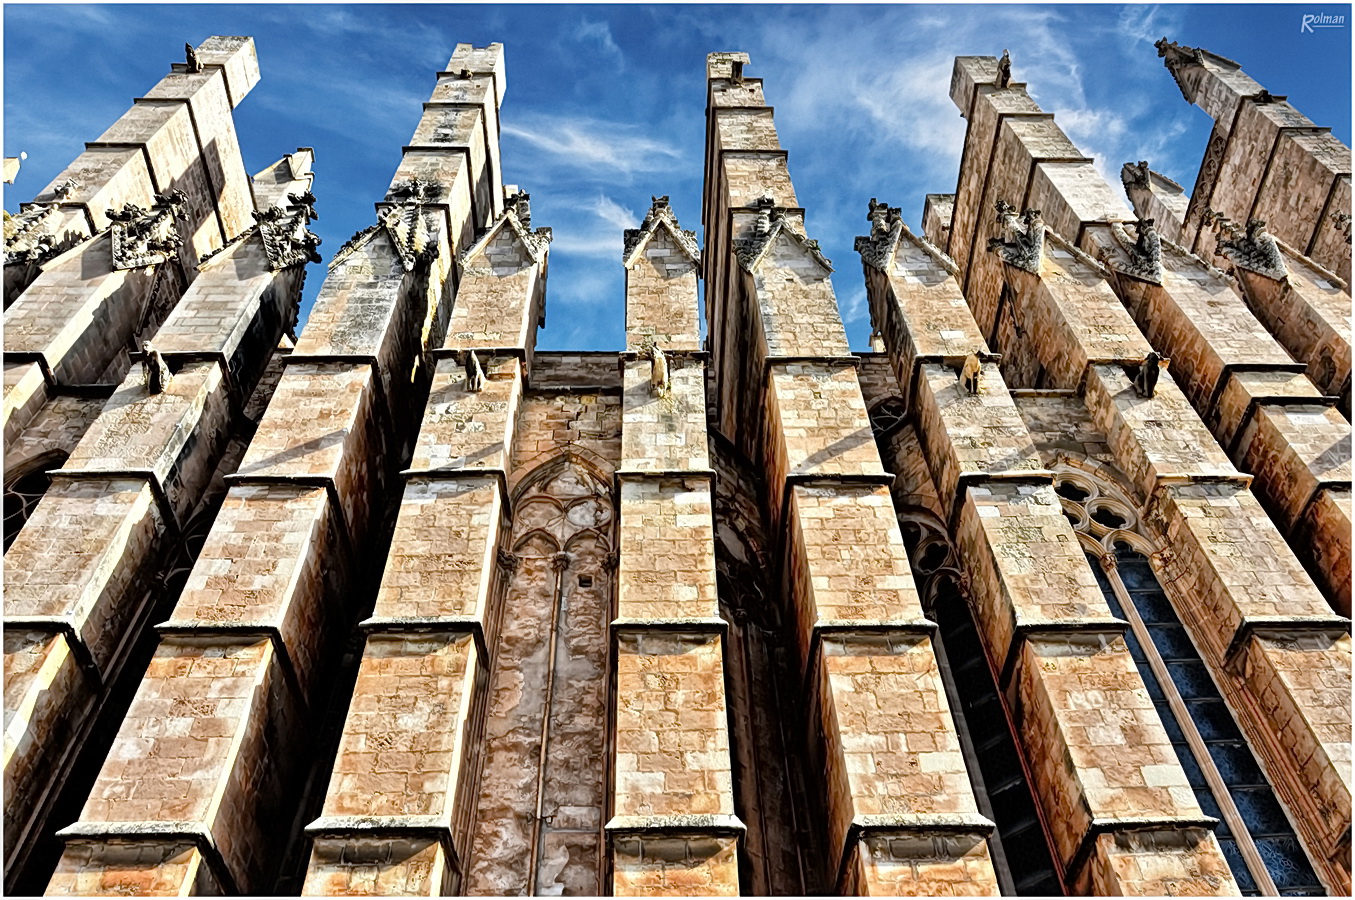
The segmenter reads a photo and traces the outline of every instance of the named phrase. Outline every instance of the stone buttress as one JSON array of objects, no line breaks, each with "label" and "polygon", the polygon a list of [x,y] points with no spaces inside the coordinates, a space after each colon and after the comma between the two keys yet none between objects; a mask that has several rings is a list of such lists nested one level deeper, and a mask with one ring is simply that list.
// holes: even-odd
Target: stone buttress
[{"label": "stone buttress", "polygon": [[[1275,248],[1269,235],[1254,230],[1247,236],[1230,227],[1220,230],[1221,257],[1232,260],[1232,277],[1175,243],[1155,236],[1151,220],[1140,219],[1137,224],[1088,222],[1083,225],[1083,245],[1103,260],[1110,272],[1110,284],[1158,354],[1171,360],[1171,369],[1188,400],[1235,465],[1254,476],[1252,489],[1338,613],[1350,614],[1351,486],[1349,402],[1349,295],[1319,274],[1314,262],[1272,254],[1273,271],[1257,272],[1263,247]],[[1332,313],[1343,306],[1342,321],[1330,321],[1328,349],[1313,356],[1292,355],[1251,312],[1236,291],[1239,282],[1249,295],[1272,300],[1282,293],[1323,297]],[[1271,321],[1288,321],[1277,303]],[[1325,377],[1326,387],[1313,383],[1313,375]]]},{"label": "stone buttress", "polygon": [[[920,441],[940,506],[957,547],[975,618],[1023,744],[1064,883],[1077,893],[1151,895],[1183,890],[1193,894],[1226,895],[1237,889],[1211,830],[1214,820],[1202,813],[1122,636],[1124,623],[1111,614],[1010,393],[960,289],[956,264],[924,238],[911,234],[896,209],[871,202],[871,235],[858,238],[874,325],[883,338]],[[1088,724],[1115,729],[1114,749],[1087,739]],[[1117,720],[1089,722],[1087,709],[1115,709]]]},{"label": "stone buttress", "polygon": [[505,581],[517,567],[506,547],[510,502],[507,490],[513,436],[537,324],[543,312],[549,229],[531,230],[527,195],[514,193],[494,223],[459,255],[460,280],[446,340],[435,354],[432,390],[405,480],[394,536],[372,616],[361,624],[366,634],[356,685],[320,817],[307,826],[313,841],[304,895],[371,893],[430,896],[462,892],[477,790],[477,760],[487,699],[490,655],[497,642]]},{"label": "stone buttress", "polygon": [[[950,94],[969,122],[947,251],[959,266],[959,284],[989,345],[1003,354],[1002,374],[1009,385],[1076,392],[1109,442],[1115,465],[1133,486],[1165,550],[1154,555],[1160,581],[1169,587],[1191,636],[1273,783],[1323,881],[1333,892],[1349,890],[1350,767],[1349,620],[1334,613],[1249,487],[1253,477],[1238,471],[1201,417],[1226,379],[1241,380],[1248,371],[1285,372],[1282,352],[1203,262],[1164,243],[1160,273],[1151,265],[1155,243],[1144,231],[1129,239],[1123,203],[1053,122],[990,56],[957,59]],[[1336,412],[1319,403],[1308,420],[1279,423],[1253,438],[1286,449],[1270,472],[1300,473],[1321,492],[1325,460],[1314,474],[1306,429],[1346,453]],[[1127,309],[1139,302],[1129,283],[1147,283],[1160,315],[1176,317],[1177,333],[1169,336],[1152,326],[1146,338]],[[1159,368],[1155,385],[1142,370],[1165,351],[1165,341],[1177,341],[1182,353],[1180,387],[1171,369]],[[1258,493],[1281,496],[1269,471],[1257,473]],[[1343,463],[1338,451],[1331,493],[1338,497]],[[1225,315],[1206,314],[1211,301],[1226,300]],[[1310,382],[1298,391],[1312,402],[1318,395]],[[1298,364],[1285,377],[1305,379]]]},{"label": "stone buttress", "polygon": [[1208,235],[1211,214],[1221,214],[1242,223],[1256,218],[1264,221],[1272,234],[1349,283],[1350,277],[1351,151],[1325,127],[1319,127],[1288,103],[1286,97],[1272,95],[1243,71],[1238,63],[1204,49],[1180,45],[1163,39],[1157,42],[1157,51],[1187,100],[1208,113],[1215,123],[1183,218],[1181,244],[1207,258],[1213,249]]},{"label": "stone buttress", "polygon": [[[258,893],[273,885],[304,759],[287,748],[302,744],[336,657],[335,639],[348,631],[362,587],[361,551],[374,539],[393,479],[411,438],[399,430],[422,401],[422,355],[440,335],[454,289],[451,260],[497,207],[490,170],[496,168],[497,111],[503,88],[500,44],[481,50],[459,44],[383,201],[377,204],[377,223],[356,236],[335,255],[305,331],[287,364],[188,581],[78,822],[63,831],[67,848],[48,887],[49,894],[143,891]],[[425,131],[462,111],[469,120],[460,140],[438,142]]]},{"label": "stone buttress", "polygon": [[780,546],[781,586],[794,608],[809,730],[821,736],[810,748],[823,773],[827,812],[822,891],[866,894],[997,893],[997,885],[985,838],[993,825],[978,813],[931,643],[932,624],[923,616],[860,389],[828,276],[832,268],[804,232],[804,211],[798,207],[760,80],[743,74],[749,58],[740,52],[708,56],[708,118],[704,214],[708,329],[718,389],[716,423],[749,458],[761,460],[767,474],[769,518]]},{"label": "stone buttress", "polygon": [[615,618],[611,623],[614,694],[611,820],[606,824],[612,871],[611,893],[618,896],[726,896],[739,894],[738,847],[744,827],[735,814],[725,684],[726,627],[717,600],[711,465],[706,430],[705,359],[700,347],[697,294],[700,260],[693,233],[681,231],[665,197],[656,198],[641,227],[625,234],[627,348],[621,359],[623,385],[622,459],[616,473],[619,498],[619,569]]},{"label": "stone buttress", "polygon": [[[219,479],[239,462],[231,443],[253,428],[253,406],[272,389],[264,369],[294,318],[313,237],[285,191],[256,208],[234,137],[228,94],[241,97],[258,79],[251,39],[213,37],[202,45],[203,71],[171,74],[110,131],[126,136],[140,180],[119,180],[91,161],[109,156],[109,140],[96,141],[76,163],[93,194],[65,209],[88,213],[94,204],[141,201],[163,187],[153,209],[116,208],[110,222],[101,204],[86,222],[95,233],[44,266],[6,313],[7,363],[13,346],[39,347],[35,366],[46,376],[30,399],[50,407],[25,420],[7,388],[6,463],[18,466],[64,459],[49,471],[50,484],[6,550],[5,677],[5,875],[8,888],[49,835],[40,833],[78,759],[107,749],[94,736],[149,622],[178,587],[173,568],[192,562],[196,528],[216,508]],[[297,170],[285,187],[300,194],[309,191],[311,152],[299,151],[280,162]],[[71,391],[96,408],[54,435],[49,424],[71,414]],[[158,346],[128,373],[131,338],[153,336]],[[196,116],[222,151],[209,162],[189,122]],[[270,244],[251,217],[277,223]],[[143,291],[129,291],[127,278],[144,278]],[[121,384],[90,386],[97,377],[115,377]],[[57,290],[62,273],[80,275]],[[201,247],[217,255],[198,260]]]},{"label": "stone buttress", "polygon": [[180,63],[111,127],[5,225],[4,414],[5,443],[11,443],[49,397],[71,386],[120,381],[129,364],[125,349],[134,338],[152,333],[196,274],[198,258],[216,250],[250,226],[254,202],[236,138],[231,111],[260,79],[252,38],[216,36],[196,47],[196,70]]}]

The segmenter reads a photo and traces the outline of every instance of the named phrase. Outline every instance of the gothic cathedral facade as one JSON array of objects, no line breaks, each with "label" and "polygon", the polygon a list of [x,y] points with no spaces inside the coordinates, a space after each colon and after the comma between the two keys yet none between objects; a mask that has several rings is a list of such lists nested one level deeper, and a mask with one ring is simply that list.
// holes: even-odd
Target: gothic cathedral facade
[{"label": "gothic cathedral facade", "polygon": [[914,226],[887,199],[863,198],[858,251],[874,329],[869,353],[849,349],[826,259],[806,229],[764,87],[743,52],[709,54],[702,244],[660,196],[617,248],[626,277],[624,351],[538,352],[552,231],[533,222],[528,193],[503,184],[498,131],[507,78],[504,46],[456,45],[368,226],[332,255],[306,327],[295,329],[302,282],[317,253],[311,151],[304,147],[249,176],[231,114],[261,77],[251,38],[208,38],[4,226],[4,885],[9,893],[403,895],[1299,895],[1351,893],[1351,151],[1228,59],[1163,40],[1157,48],[1172,78],[1216,122],[1191,191],[1135,161],[1112,187],[1014,76],[1010,57],[956,57],[949,91],[968,127],[954,193],[930,195]]}]

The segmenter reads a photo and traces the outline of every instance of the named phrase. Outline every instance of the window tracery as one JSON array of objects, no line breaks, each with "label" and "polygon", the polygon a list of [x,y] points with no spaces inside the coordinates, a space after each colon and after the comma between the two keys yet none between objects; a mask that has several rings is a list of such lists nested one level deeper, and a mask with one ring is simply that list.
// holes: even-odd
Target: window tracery
[{"label": "window tracery", "polygon": [[1244,896],[1308,896],[1325,894],[1277,798],[1157,576],[1168,553],[1138,507],[1119,486],[1064,463],[1056,467],[1055,487],[1065,515],[1075,528],[1112,614],[1129,622],[1126,642],[1203,812],[1220,820],[1215,835]]}]

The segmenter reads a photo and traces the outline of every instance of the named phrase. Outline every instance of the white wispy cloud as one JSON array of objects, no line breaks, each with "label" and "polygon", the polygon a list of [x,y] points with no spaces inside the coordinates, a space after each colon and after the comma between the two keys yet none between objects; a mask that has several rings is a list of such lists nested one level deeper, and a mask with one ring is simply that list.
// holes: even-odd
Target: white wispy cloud
[{"label": "white wispy cloud", "polygon": [[679,162],[683,156],[677,148],[649,135],[643,127],[628,123],[611,122],[587,117],[539,114],[518,117],[504,122],[503,136],[522,141],[528,149],[537,151],[540,160],[558,169],[562,167],[575,170],[582,174],[632,175],[636,173],[660,171]]},{"label": "white wispy cloud", "polygon": [[595,22],[586,20],[579,23],[573,31],[573,36],[575,40],[598,51],[605,56],[614,59],[619,68],[624,67],[624,54],[613,38],[610,27],[606,22]]}]

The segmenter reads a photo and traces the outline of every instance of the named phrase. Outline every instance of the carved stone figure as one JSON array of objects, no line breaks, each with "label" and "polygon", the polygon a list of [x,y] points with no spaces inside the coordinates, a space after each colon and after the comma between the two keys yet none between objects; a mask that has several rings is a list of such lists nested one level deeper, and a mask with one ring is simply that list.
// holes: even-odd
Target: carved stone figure
[{"label": "carved stone figure", "polygon": [[1161,371],[1169,365],[1170,359],[1162,357],[1155,351],[1150,351],[1146,356],[1132,382],[1135,391],[1141,398],[1152,398],[1155,394],[1155,390]]},{"label": "carved stone figure", "polygon": [[1136,224],[1137,238],[1131,241],[1126,230],[1118,223],[1112,223],[1111,228],[1116,239],[1127,253],[1130,259],[1124,261],[1116,260],[1111,253],[1103,261],[1121,273],[1140,280],[1160,285],[1162,281],[1162,256],[1161,239],[1155,228],[1153,218],[1140,218]]},{"label": "carved stone figure", "polygon": [[997,87],[1001,89],[1005,89],[1009,86],[1011,79],[1011,59],[1008,50],[1004,49],[1003,54],[998,64]]},{"label": "carved stone figure", "polygon": [[304,209],[308,221],[313,220],[318,220],[318,214],[315,209],[316,197],[311,191],[307,190],[300,194],[289,193],[288,198],[294,207],[300,207]]},{"label": "carved stone figure", "polygon": [[961,368],[959,377],[962,387],[968,394],[976,395],[981,392],[982,382],[982,366],[981,362],[976,354],[970,354],[965,359]]},{"label": "carved stone figure", "polygon": [[485,382],[485,374],[475,350],[468,350],[465,355],[464,366],[466,377],[466,390],[470,392],[479,392],[483,390]]},{"label": "carved stone figure", "polygon": [[669,371],[666,356],[656,343],[648,343],[644,349],[651,362],[651,371],[650,382],[651,392],[656,395],[665,395],[669,392],[671,384]]},{"label": "carved stone figure", "polygon": [[142,343],[143,356],[142,365],[144,382],[150,394],[159,394],[164,392],[172,379],[172,374],[162,354],[152,346],[151,341],[147,340]]},{"label": "carved stone figure", "polygon": [[989,239],[988,249],[999,254],[1005,262],[1037,275],[1043,251],[1045,226],[1039,209],[1028,209],[1018,218],[1015,213],[1015,207],[1000,198],[995,204],[998,221],[1002,228],[1003,236]]},{"label": "carved stone figure", "polygon": [[1207,214],[1206,223],[1212,222],[1215,226],[1217,235],[1216,252],[1225,256],[1237,267],[1278,280],[1284,279],[1288,274],[1277,241],[1265,229],[1265,221],[1260,219],[1249,219],[1244,232],[1238,229],[1235,223],[1225,217],[1211,211]]},{"label": "carved stone figure", "polygon": [[176,221],[188,198],[181,191],[173,191],[168,194],[157,195],[154,209],[146,210],[134,204],[126,204],[121,210],[109,210],[113,265],[115,269],[132,269],[166,262],[173,258],[182,242],[176,227]]},{"label": "carved stone figure", "polygon": [[197,74],[203,71],[203,65],[199,59],[196,52],[191,43],[185,42],[185,52],[186,62],[189,73]]}]

